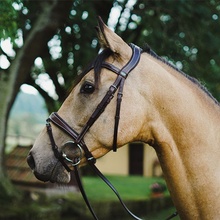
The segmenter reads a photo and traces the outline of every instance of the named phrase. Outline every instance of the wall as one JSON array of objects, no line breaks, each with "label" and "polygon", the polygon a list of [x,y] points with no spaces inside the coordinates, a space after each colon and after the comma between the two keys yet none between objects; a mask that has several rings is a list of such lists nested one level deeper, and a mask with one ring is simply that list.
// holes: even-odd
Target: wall
[{"label": "wall", "polygon": [[101,158],[98,159],[96,164],[99,169],[105,174],[128,175],[128,145],[126,145],[123,147],[118,149],[116,153],[112,151],[107,154]]},{"label": "wall", "polygon": [[[99,169],[105,174],[124,175],[129,175],[129,147],[130,146],[126,145],[125,146],[117,150],[117,152],[110,152],[101,158],[98,159],[96,164]],[[154,173],[159,177],[162,173],[160,166],[158,166],[158,162],[156,154],[153,148],[149,146],[146,144],[144,144],[143,166],[143,175],[146,176],[152,176],[153,174],[153,164],[156,164],[155,171]]]}]

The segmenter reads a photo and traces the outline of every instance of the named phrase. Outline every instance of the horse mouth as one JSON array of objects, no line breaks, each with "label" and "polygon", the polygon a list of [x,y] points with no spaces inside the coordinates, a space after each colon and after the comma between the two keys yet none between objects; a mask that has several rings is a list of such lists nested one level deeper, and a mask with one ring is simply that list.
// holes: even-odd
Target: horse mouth
[{"label": "horse mouth", "polygon": [[67,183],[71,180],[70,179],[69,175],[70,176],[65,170],[62,166],[60,162],[58,160],[57,163],[51,168],[48,167],[49,172],[47,172],[44,174],[42,174],[38,172],[35,170],[33,172],[36,178],[41,181],[45,182],[58,183]]},{"label": "horse mouth", "polygon": [[49,182],[53,182],[55,181],[51,180],[50,176],[38,173],[36,170],[33,170],[33,172],[36,178],[41,181],[46,182],[51,181]]},{"label": "horse mouth", "polygon": [[36,165],[33,157],[29,154],[27,158],[27,162],[33,173],[37,179],[44,182],[48,182],[55,183],[55,182],[60,183],[68,183],[70,180],[70,176],[65,170],[60,162],[58,161],[48,164],[46,169],[43,171],[39,172]]}]

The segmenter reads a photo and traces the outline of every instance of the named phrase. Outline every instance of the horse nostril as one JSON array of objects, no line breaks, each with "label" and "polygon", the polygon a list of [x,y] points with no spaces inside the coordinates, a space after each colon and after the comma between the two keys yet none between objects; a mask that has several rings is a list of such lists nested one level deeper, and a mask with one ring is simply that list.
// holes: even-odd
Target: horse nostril
[{"label": "horse nostril", "polygon": [[27,162],[31,169],[34,170],[35,166],[35,162],[33,157],[30,152],[29,155],[27,157]]}]

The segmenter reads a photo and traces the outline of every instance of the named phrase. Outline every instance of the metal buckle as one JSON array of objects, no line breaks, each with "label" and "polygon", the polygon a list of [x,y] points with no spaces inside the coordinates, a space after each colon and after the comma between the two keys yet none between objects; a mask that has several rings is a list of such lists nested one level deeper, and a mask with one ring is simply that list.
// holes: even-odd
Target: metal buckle
[{"label": "metal buckle", "polygon": [[71,163],[72,166],[76,166],[80,163],[83,156],[82,149],[80,145],[75,143],[74,141],[69,141],[65,143],[62,148],[62,157],[67,161],[70,163]]},{"label": "metal buckle", "polygon": [[127,77],[127,73],[123,71],[120,71],[119,74],[120,75],[125,78]]}]

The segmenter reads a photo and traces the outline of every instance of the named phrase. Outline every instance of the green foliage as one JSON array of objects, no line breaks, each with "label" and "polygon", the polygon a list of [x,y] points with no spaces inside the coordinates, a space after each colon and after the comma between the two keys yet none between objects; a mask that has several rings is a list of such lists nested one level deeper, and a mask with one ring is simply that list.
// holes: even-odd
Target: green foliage
[{"label": "green foliage", "polygon": [[[220,9],[220,5],[219,1],[210,0],[197,2],[182,0],[177,2],[168,0],[162,1],[145,1],[141,0],[129,6],[132,1],[106,1],[104,5],[102,1],[74,1],[69,13],[68,19],[64,21],[57,33],[44,49],[40,55],[43,62],[41,66],[35,65],[25,83],[35,86],[45,99],[47,104],[49,111],[56,110],[66,97],[76,77],[96,55],[99,49],[99,46],[94,28],[97,24],[96,19],[96,15],[101,15],[106,23],[112,8],[119,11],[118,20],[115,14],[111,18],[111,24],[113,21],[115,30],[126,42],[132,42],[141,46],[147,42],[157,54],[167,59],[188,74],[195,77],[204,82],[218,100],[220,100],[220,66],[219,59],[220,53],[219,49],[220,41],[220,20],[219,15]],[[5,22],[14,21],[17,15],[17,28],[20,28],[23,34],[24,41],[34,25],[42,9],[42,2],[37,4],[33,1],[23,0],[22,3],[18,0],[9,0],[5,1],[0,1],[6,11],[3,15]],[[58,99],[51,98],[36,82],[41,73],[47,73],[55,86]],[[19,7],[16,12],[13,8],[11,2],[15,2]],[[12,32],[8,31],[7,33],[12,35]]]},{"label": "green foliage", "polygon": [[61,219],[60,214],[61,207],[55,202],[54,201],[50,203],[47,199],[42,200],[38,201],[34,201],[29,197],[29,193],[26,192],[26,195],[23,196],[23,198],[13,200],[9,202],[7,201],[2,202],[1,205],[0,219],[6,219],[27,220],[40,220],[38,219],[47,220],[59,220]]},{"label": "green foliage", "polygon": [[[220,68],[219,58],[220,54],[219,48],[220,40],[220,29],[218,28],[220,24],[219,11],[220,13],[220,2],[211,0],[198,2],[196,1],[167,1],[138,1],[131,12],[130,23],[139,21],[136,27],[129,30],[129,28],[121,33],[123,37],[129,36],[130,41],[132,41],[140,45],[147,42],[157,54],[164,57],[188,74],[206,83],[207,86],[218,100],[220,100],[219,90]],[[121,26],[119,22],[118,28],[120,31]]]},{"label": "green foliage", "polygon": [[[0,207],[2,207],[4,203],[5,204],[7,205],[12,203],[14,200],[19,201],[21,198],[23,194],[22,193],[24,192],[20,191],[17,191],[10,181],[9,179],[5,178],[1,178],[0,187]],[[1,174],[0,176],[2,176]]]},{"label": "green foliage", "polygon": [[18,26],[17,25],[17,18],[18,14],[14,7],[12,5],[13,3],[17,3],[21,2],[19,0],[15,1],[11,0],[2,0],[4,1],[0,1],[0,39],[2,39],[11,38],[13,42],[14,38],[15,39],[17,31]]}]

